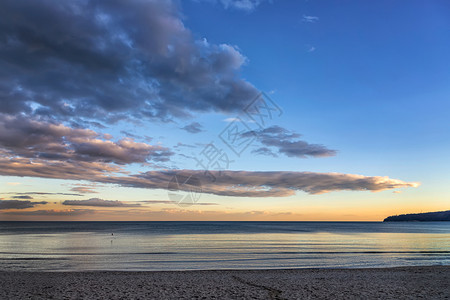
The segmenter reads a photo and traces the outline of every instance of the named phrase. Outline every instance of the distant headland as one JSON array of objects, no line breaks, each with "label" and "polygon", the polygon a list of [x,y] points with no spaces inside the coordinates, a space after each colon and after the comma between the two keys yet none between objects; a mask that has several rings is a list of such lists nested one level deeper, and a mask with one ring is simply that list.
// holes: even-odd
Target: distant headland
[{"label": "distant headland", "polygon": [[386,217],[383,222],[391,222],[412,221],[426,222],[439,221],[450,221],[450,210],[446,211],[432,212],[423,213],[409,214],[405,214]]}]

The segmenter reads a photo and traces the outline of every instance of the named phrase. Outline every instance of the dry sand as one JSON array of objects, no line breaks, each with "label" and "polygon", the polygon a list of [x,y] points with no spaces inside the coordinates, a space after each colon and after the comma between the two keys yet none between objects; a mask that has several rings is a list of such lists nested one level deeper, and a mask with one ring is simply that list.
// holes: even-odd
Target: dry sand
[{"label": "dry sand", "polygon": [[286,270],[222,271],[128,272],[0,272],[0,299],[198,299],[415,299],[419,298],[430,299],[448,299],[450,295],[450,265],[440,267],[412,267],[373,269],[308,269]]}]

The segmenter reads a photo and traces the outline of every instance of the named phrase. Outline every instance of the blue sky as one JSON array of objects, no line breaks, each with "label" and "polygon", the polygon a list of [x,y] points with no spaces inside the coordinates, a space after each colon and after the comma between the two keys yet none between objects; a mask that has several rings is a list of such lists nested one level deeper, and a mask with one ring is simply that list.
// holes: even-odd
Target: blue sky
[{"label": "blue sky", "polygon": [[[336,158],[294,161],[310,170],[356,172],[362,166],[366,173],[375,173],[389,169],[396,176],[412,176],[418,172],[433,176],[438,181],[444,176],[448,165],[450,104],[449,100],[450,65],[450,40],[447,35],[450,28],[450,6],[444,1],[413,1],[405,2],[379,1],[370,4],[353,1],[334,2],[320,1],[275,1],[271,3],[263,3],[251,12],[230,9],[224,10],[220,5],[206,4],[202,2],[183,2],[186,25],[201,37],[213,42],[237,45],[250,60],[243,70],[243,75],[263,91],[275,91],[272,97],[286,110],[279,123],[304,134],[314,141],[332,146],[340,150]],[[293,160],[277,160],[277,164],[289,169],[293,167]],[[318,17],[312,22],[305,22],[305,16]],[[309,52],[311,46],[315,51]]]},{"label": "blue sky", "polygon": [[[210,1],[151,1],[143,9],[143,21],[121,20],[121,10],[112,5],[99,8],[103,15],[86,6],[102,22],[90,24],[93,34],[80,42],[104,40],[117,46],[117,53],[97,49],[87,52],[66,54],[64,47],[26,58],[30,67],[41,64],[49,70],[48,75],[58,72],[81,91],[70,89],[45,80],[35,83],[24,75],[22,67],[7,51],[0,53],[3,63],[11,69],[20,95],[14,101],[4,95],[5,109],[2,113],[5,124],[16,124],[22,115],[36,122],[29,127],[44,127],[50,124],[95,131],[97,135],[81,133],[90,140],[81,142],[80,133],[70,133],[54,143],[72,142],[68,147],[72,160],[54,161],[55,153],[46,154],[45,166],[74,160],[105,163],[126,170],[129,174],[200,169],[194,160],[208,143],[213,142],[224,149],[233,161],[226,170],[246,172],[242,183],[238,173],[228,173],[236,181],[215,185],[202,195],[201,200],[215,205],[182,207],[163,204],[144,208],[155,219],[275,219],[298,220],[380,220],[387,214],[448,209],[448,177],[450,141],[449,119],[450,115],[450,54],[450,5],[444,1],[379,1],[368,3],[357,1]],[[47,209],[41,205],[39,214],[30,213],[38,207],[4,209],[7,218],[51,218],[118,219],[148,219],[142,204],[142,211],[114,207],[114,211],[100,211],[115,201],[147,200],[168,201],[164,184],[155,183],[160,173],[146,173],[146,187],[134,177],[130,187],[124,177],[112,182],[90,173],[81,181],[61,175],[31,175],[28,170],[14,172],[4,171],[0,178],[4,191],[0,201],[11,201],[10,195],[35,189],[69,191],[80,185],[91,188],[92,193],[83,192],[76,200],[98,199],[74,207],[74,217],[61,203],[72,196],[33,197],[33,201],[48,200]],[[219,134],[230,124],[229,119],[240,116],[248,122],[243,111],[248,95],[256,90],[263,91],[283,110],[282,116],[272,119],[267,127],[276,126],[277,136],[266,136],[260,131],[258,139],[239,157],[232,154],[220,140]],[[319,193],[310,193],[311,185],[299,179],[303,172],[318,174],[358,174],[364,176],[360,187],[350,175],[343,184],[333,175]],[[57,71],[47,64],[50,58],[62,60],[76,72],[80,60],[92,78],[102,78],[96,85],[94,96],[82,94],[93,87],[65,72],[62,64]],[[240,185],[250,188],[286,188],[282,197],[234,195],[224,191]],[[104,62],[105,69],[117,57],[132,57],[115,62],[114,66],[127,63],[128,73],[118,73],[119,83],[108,77],[94,61]],[[36,153],[22,154],[6,134],[0,146],[8,153],[36,160]],[[98,134],[111,134],[114,138],[109,140],[135,160],[114,153],[103,159],[107,139]],[[260,178],[258,171],[293,172],[292,177],[278,181]],[[6,21],[0,28],[4,36],[23,38],[18,32],[19,24]],[[176,56],[192,64],[191,77],[179,78],[182,66],[167,59]],[[54,91],[47,99],[31,98],[23,91]],[[138,153],[119,141],[126,137],[146,149]],[[139,5],[134,2],[122,8],[140,20]],[[61,45],[66,41],[44,26],[42,31]],[[195,122],[199,123],[200,133],[191,133],[181,128]],[[10,5],[4,8],[27,16],[27,9]],[[62,16],[66,11],[44,7],[43,12]],[[281,146],[282,134],[291,136],[284,140],[292,154],[288,156]],[[9,102],[31,104],[35,111],[15,107]],[[271,149],[276,156],[254,154],[263,147]],[[127,23],[142,30],[143,36],[128,32]],[[158,160],[150,146],[163,152],[164,160]],[[218,91],[236,88],[240,88],[223,98]],[[65,23],[62,28],[76,37],[77,32]],[[221,87],[206,78],[224,78]],[[210,66],[195,66],[197,59],[204,59]],[[76,24],[78,16],[70,14],[68,24]],[[140,62],[145,71],[129,63],[133,59]],[[305,154],[313,148],[318,147],[322,154]],[[385,176],[391,181],[381,186],[378,179]],[[32,131],[23,129],[23,139],[27,139]],[[139,94],[143,83],[152,87]],[[7,85],[10,81],[0,76],[1,84]],[[40,153],[44,151],[40,143],[34,149]],[[176,147],[179,142],[192,147]],[[128,82],[122,90],[114,88]],[[167,17],[166,22],[152,21]],[[90,62],[93,52],[98,56]],[[45,22],[37,17],[36,24]]]}]

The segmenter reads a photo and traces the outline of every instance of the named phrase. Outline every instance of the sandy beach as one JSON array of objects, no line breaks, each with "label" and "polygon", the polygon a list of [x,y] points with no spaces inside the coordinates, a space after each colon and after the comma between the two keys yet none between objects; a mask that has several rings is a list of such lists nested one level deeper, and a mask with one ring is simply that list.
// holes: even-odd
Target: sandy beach
[{"label": "sandy beach", "polygon": [[419,298],[432,299],[450,299],[450,266],[434,266],[432,267],[413,267],[366,269],[320,269],[229,271],[181,271],[157,272],[0,272],[0,299],[165,299],[415,299]]}]

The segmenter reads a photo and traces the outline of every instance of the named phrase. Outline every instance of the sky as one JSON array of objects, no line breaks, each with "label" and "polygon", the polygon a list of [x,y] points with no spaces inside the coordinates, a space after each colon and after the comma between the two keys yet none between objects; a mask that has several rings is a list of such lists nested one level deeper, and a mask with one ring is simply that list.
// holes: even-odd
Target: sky
[{"label": "sky", "polygon": [[64,220],[71,221],[182,220],[381,221],[388,215],[449,210],[450,124],[450,5],[447,1],[339,1],[189,0],[35,1],[7,0],[0,3],[0,220]]}]

